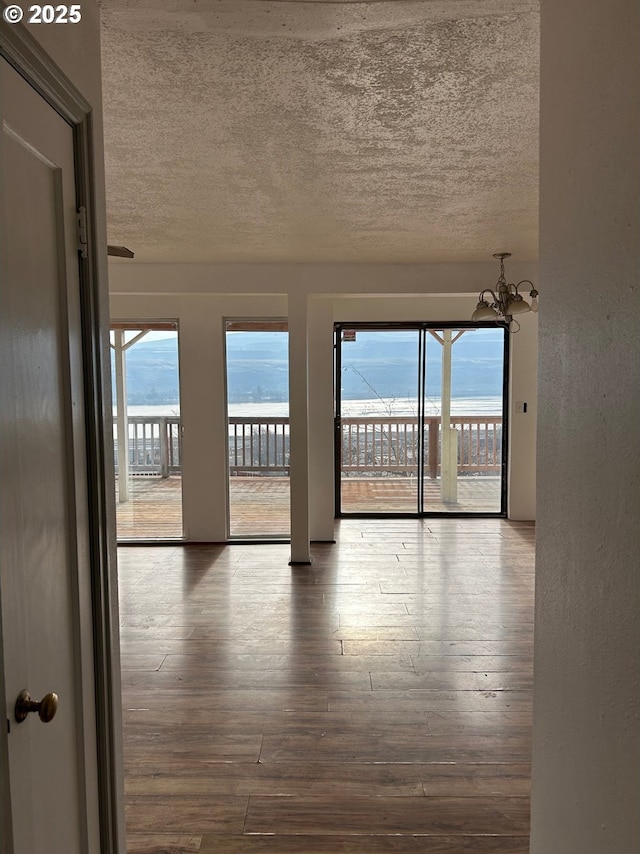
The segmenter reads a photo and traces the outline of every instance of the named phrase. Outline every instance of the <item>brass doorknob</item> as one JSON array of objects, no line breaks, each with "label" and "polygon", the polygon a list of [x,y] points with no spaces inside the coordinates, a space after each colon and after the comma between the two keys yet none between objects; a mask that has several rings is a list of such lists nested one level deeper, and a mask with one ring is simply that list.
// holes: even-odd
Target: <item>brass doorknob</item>
[{"label": "brass doorknob", "polygon": [[54,718],[58,708],[59,699],[57,694],[52,692],[48,694],[39,702],[32,700],[28,690],[22,690],[17,698],[14,712],[16,721],[19,723],[24,721],[27,717],[29,713],[38,713],[42,722],[47,723]]}]

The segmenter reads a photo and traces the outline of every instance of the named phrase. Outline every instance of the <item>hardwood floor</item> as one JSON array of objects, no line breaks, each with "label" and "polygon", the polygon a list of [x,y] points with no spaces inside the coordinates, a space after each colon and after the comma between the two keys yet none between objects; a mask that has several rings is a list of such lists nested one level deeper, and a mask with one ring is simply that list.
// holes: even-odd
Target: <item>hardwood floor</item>
[{"label": "hardwood floor", "polygon": [[534,527],[498,519],[349,520],[336,524],[337,544],[314,545],[312,567],[288,567],[288,545],[124,547],[119,550],[128,851],[132,854],[240,852],[364,852],[507,852],[525,854],[528,850],[532,669]]}]

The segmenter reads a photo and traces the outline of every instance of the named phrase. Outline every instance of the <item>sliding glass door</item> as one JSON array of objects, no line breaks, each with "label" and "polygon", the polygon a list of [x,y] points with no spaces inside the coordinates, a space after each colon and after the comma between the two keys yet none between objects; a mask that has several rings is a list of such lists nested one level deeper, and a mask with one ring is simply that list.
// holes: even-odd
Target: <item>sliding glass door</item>
[{"label": "sliding glass door", "polygon": [[342,513],[371,513],[416,512],[418,498],[419,448],[419,360],[420,334],[418,329],[357,329],[351,327],[339,329],[339,371],[337,379],[339,406],[340,503]]},{"label": "sliding glass door", "polygon": [[506,507],[505,482],[505,384],[508,343],[505,330],[489,325],[439,325],[423,323],[395,325],[340,324],[336,326],[336,501],[338,514],[503,514]]}]

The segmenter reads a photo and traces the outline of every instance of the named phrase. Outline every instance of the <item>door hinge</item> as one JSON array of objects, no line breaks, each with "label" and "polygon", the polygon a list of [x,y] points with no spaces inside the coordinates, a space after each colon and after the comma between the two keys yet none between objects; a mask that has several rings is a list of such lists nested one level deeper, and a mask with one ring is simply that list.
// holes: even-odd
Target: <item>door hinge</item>
[{"label": "door hinge", "polygon": [[88,258],[88,253],[87,220],[86,208],[82,205],[77,212],[77,248],[81,258]]}]

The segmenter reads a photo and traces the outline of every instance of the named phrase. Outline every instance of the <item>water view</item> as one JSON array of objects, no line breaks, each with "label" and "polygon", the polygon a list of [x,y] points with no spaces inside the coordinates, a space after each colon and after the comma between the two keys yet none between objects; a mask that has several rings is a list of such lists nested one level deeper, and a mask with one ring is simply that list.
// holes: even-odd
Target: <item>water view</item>
[{"label": "water view", "polygon": [[[418,403],[416,398],[374,398],[374,399],[342,400],[343,416],[348,417],[397,415],[404,417],[417,416]],[[502,397],[467,397],[451,399],[451,415],[487,415],[498,416],[502,414]],[[288,413],[288,402],[265,402],[263,403],[229,403],[228,410],[229,417],[245,417],[251,419],[263,417],[286,417]],[[172,404],[127,406],[128,415],[132,417],[180,417],[180,406],[177,402]],[[441,408],[441,398],[436,397],[425,399],[425,416],[439,415]],[[117,415],[115,406],[112,414]]]}]

